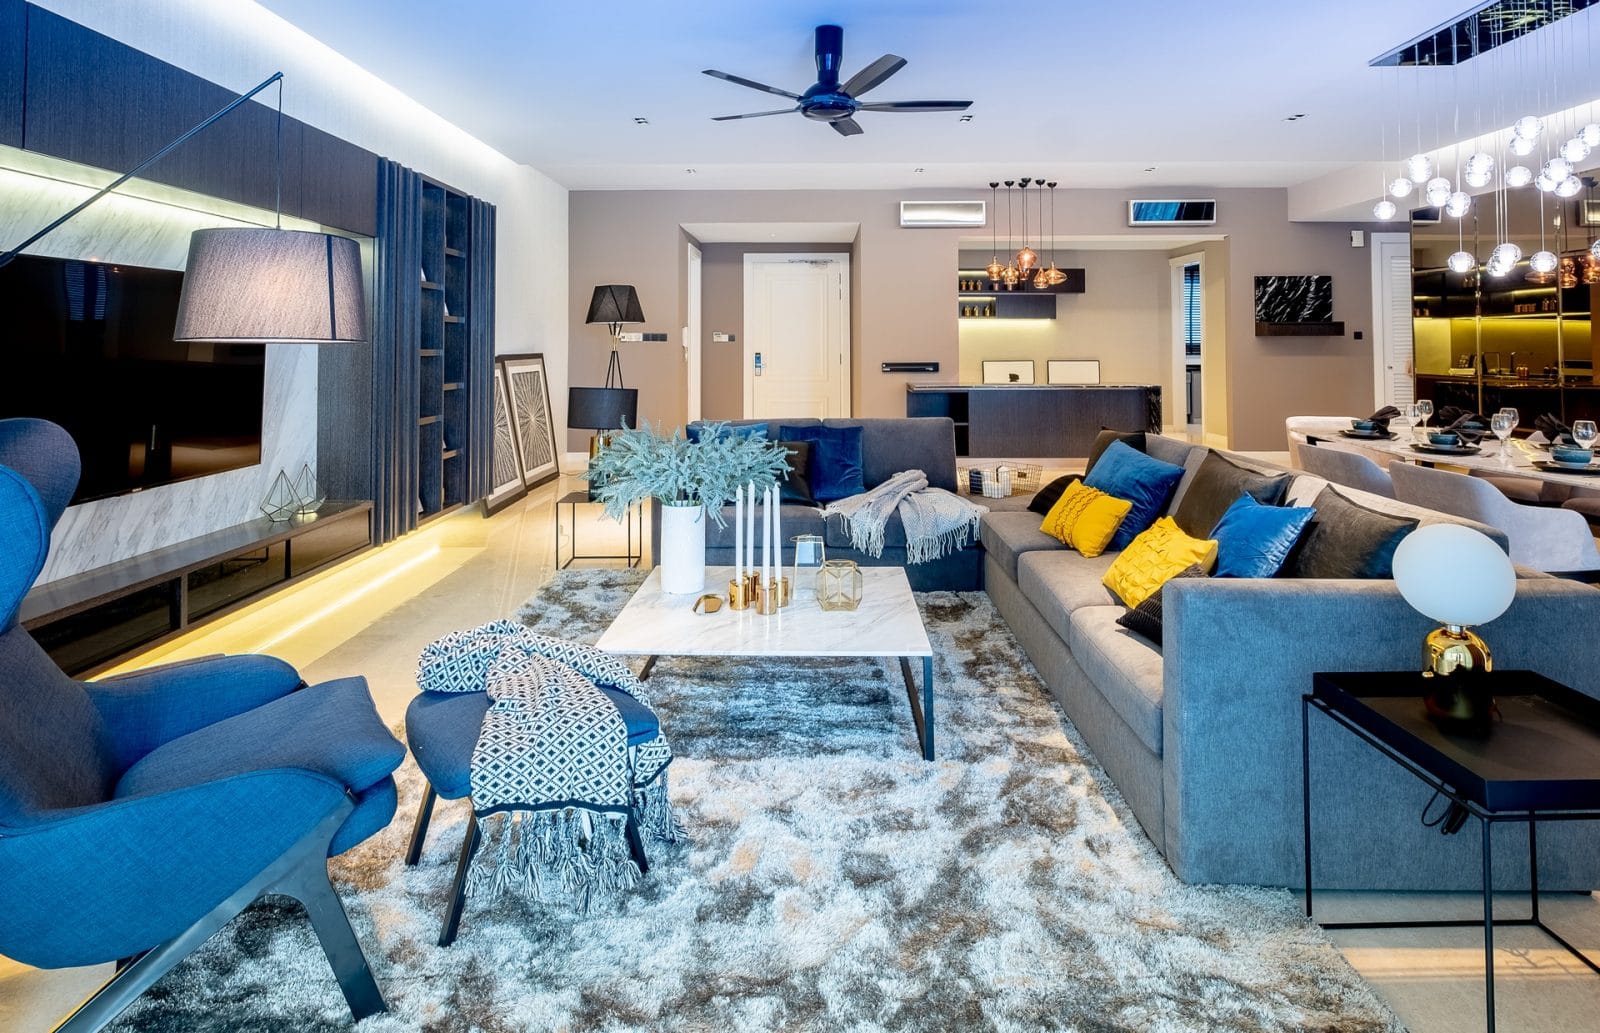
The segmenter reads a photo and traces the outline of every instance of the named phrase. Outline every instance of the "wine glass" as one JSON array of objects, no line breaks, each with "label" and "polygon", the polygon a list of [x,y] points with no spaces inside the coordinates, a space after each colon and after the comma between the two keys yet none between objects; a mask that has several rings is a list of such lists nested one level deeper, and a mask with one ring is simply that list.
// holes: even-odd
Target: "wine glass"
[{"label": "wine glass", "polygon": [[1500,442],[1499,456],[1502,464],[1509,464],[1509,455],[1506,443],[1516,425],[1514,418],[1502,410],[1490,418],[1490,430]]},{"label": "wine glass", "polygon": [[1576,420],[1572,425],[1572,437],[1579,447],[1585,449],[1591,449],[1600,433],[1594,420]]},{"label": "wine glass", "polygon": [[1520,425],[1520,418],[1519,411],[1514,407],[1502,407],[1499,412],[1506,415],[1511,419],[1513,431]]},{"label": "wine glass", "polygon": [[1434,407],[1431,400],[1421,399],[1416,402],[1417,411],[1422,426],[1426,428],[1434,412]]}]

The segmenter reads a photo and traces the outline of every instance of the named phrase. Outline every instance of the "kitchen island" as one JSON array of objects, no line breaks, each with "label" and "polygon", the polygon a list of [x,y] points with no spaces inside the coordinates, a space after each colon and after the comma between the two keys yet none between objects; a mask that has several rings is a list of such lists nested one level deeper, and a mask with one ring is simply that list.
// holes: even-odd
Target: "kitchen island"
[{"label": "kitchen island", "polygon": [[1100,429],[1161,431],[1161,387],[1152,385],[964,385],[907,384],[906,416],[947,416],[955,422],[957,456],[991,458],[1084,458]]}]

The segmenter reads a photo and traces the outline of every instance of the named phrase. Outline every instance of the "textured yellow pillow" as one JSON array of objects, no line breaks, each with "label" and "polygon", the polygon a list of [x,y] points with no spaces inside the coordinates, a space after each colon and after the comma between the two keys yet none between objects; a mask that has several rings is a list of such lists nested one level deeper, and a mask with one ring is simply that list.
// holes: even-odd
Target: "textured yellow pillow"
[{"label": "textured yellow pillow", "polygon": [[1077,550],[1087,558],[1100,555],[1115,535],[1124,518],[1132,508],[1132,503],[1112,496],[1073,480],[1041,522],[1041,531]]},{"label": "textured yellow pillow", "polygon": [[1103,579],[1103,584],[1119,597],[1126,606],[1135,608],[1158,591],[1166,581],[1191,565],[1197,565],[1208,574],[1215,565],[1218,548],[1217,541],[1193,538],[1184,533],[1171,517],[1162,517],[1150,528],[1137,536],[1113,563]]}]

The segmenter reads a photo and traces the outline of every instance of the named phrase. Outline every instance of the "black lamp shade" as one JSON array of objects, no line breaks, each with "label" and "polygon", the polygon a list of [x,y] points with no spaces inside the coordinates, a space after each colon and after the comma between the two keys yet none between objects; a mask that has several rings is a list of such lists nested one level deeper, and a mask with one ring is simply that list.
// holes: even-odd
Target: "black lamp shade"
[{"label": "black lamp shade", "polygon": [[567,427],[577,429],[610,430],[621,429],[624,425],[637,427],[637,389],[582,387],[569,387]]},{"label": "black lamp shade", "polygon": [[258,227],[199,229],[192,234],[174,334],[174,341],[321,343],[350,343],[366,341],[365,306],[359,248],[354,240],[336,235]]},{"label": "black lamp shade", "polygon": [[635,288],[630,285],[601,285],[595,286],[585,322],[589,324],[600,323],[604,324],[641,323],[645,321]]}]

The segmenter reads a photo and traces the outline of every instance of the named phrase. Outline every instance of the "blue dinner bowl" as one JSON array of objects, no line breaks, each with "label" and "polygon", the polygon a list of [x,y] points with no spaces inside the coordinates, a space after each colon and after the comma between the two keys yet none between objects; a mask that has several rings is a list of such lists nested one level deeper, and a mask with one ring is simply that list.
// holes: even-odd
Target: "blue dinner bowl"
[{"label": "blue dinner bowl", "polygon": [[1354,431],[1361,433],[1372,433],[1376,431],[1376,425],[1375,421],[1368,419],[1352,419],[1351,424]]},{"label": "blue dinner bowl", "polygon": [[1592,450],[1563,446],[1556,446],[1551,449],[1551,454],[1554,461],[1562,463],[1575,464],[1587,464],[1591,462],[1594,454]]},{"label": "blue dinner bowl", "polygon": [[1431,443],[1436,446],[1447,447],[1451,447],[1459,445],[1461,441],[1460,435],[1454,432],[1430,432],[1428,436]]}]

